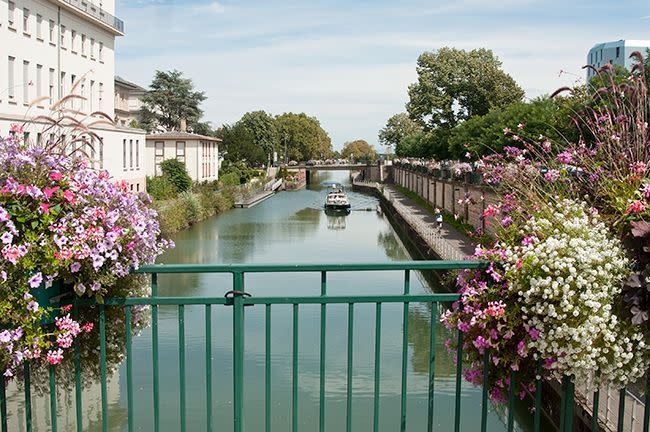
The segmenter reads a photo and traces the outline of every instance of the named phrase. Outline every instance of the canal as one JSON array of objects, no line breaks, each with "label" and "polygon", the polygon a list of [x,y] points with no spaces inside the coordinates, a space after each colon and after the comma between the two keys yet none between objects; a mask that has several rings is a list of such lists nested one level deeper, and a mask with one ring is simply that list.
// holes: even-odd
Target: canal
[{"label": "canal", "polygon": [[[367,195],[350,193],[352,212],[346,216],[327,216],[322,209],[325,191],[320,182],[331,181],[349,183],[347,171],[315,173],[307,190],[281,193],[250,209],[237,209],[199,224],[175,236],[176,248],[161,256],[160,263],[299,263],[378,262],[412,259],[386,217],[376,211],[378,200]],[[347,379],[347,305],[330,305],[327,310],[326,367],[326,427],[328,431],[345,431]],[[319,359],[320,305],[302,305],[299,317],[299,431],[317,431],[319,418]],[[372,431],[374,366],[374,305],[356,305],[354,326],[353,397],[352,426],[355,431]],[[407,431],[426,431],[430,313],[428,306],[411,304],[409,311],[409,343]],[[402,305],[385,304],[383,311],[381,342],[381,431],[399,431],[401,383]],[[272,431],[291,431],[292,321],[291,306],[274,306],[271,335]],[[232,308],[214,305],[212,315],[212,384],[214,395],[213,425],[215,430],[231,431],[232,425]],[[245,392],[244,423],[246,431],[264,431],[264,412],[265,336],[263,307],[249,307],[245,315]],[[187,418],[189,431],[205,430],[205,349],[204,306],[187,306],[185,312]],[[161,431],[179,431],[178,324],[178,307],[159,307]],[[133,340],[133,381],[136,430],[153,431],[152,368],[151,329],[147,328]],[[453,358],[445,348],[446,331],[438,324],[435,393],[435,431],[453,431],[455,372]],[[328,294],[399,294],[403,288],[403,272],[335,273],[328,275]],[[159,296],[222,296],[233,287],[231,275],[187,274],[159,276]],[[320,291],[320,274],[293,274],[246,275],[246,291],[253,295],[318,295]],[[110,431],[126,431],[126,371],[122,363],[109,384]],[[463,382],[461,431],[478,431],[480,426],[481,391]],[[84,430],[101,430],[97,386],[91,384],[84,399],[85,421]],[[505,409],[490,406],[488,431],[505,431]],[[35,430],[47,430],[48,406],[46,398],[35,402]],[[411,279],[411,293],[427,293],[439,289],[419,274]],[[71,408],[69,413],[60,415],[59,430],[74,430],[74,416]],[[74,407],[74,396],[68,398],[68,407]]]}]

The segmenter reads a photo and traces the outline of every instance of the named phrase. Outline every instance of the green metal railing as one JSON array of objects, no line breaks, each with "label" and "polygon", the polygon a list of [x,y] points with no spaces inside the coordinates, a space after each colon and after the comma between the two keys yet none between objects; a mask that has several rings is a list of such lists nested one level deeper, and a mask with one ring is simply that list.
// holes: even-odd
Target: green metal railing
[{"label": "green metal railing", "polygon": [[[179,424],[173,427],[181,431],[187,431],[185,344],[185,307],[189,305],[203,305],[205,309],[205,417],[208,431],[214,430],[213,419],[214,402],[212,384],[212,310],[216,305],[233,307],[233,416],[235,432],[244,431],[244,315],[246,306],[264,306],[264,334],[265,369],[264,382],[265,431],[271,431],[272,390],[271,379],[271,318],[274,305],[292,305],[291,431],[299,431],[298,415],[300,408],[298,393],[299,314],[301,305],[320,305],[319,432],[325,431],[326,421],[325,369],[326,363],[326,313],[328,305],[347,305],[347,381],[345,431],[352,431],[352,380],[354,349],[354,331],[355,305],[375,304],[374,379],[372,429],[377,432],[380,426],[381,354],[382,309],[385,304],[403,304],[401,373],[400,430],[405,432],[407,425],[407,372],[408,366],[409,304],[416,303],[431,305],[428,380],[427,431],[434,431],[434,395],[436,347],[437,303],[457,301],[459,294],[410,294],[411,271],[483,268],[487,263],[476,261],[419,261],[374,264],[226,265],[158,265],[142,268],[139,272],[151,274],[151,296],[144,298],[109,298],[99,307],[101,421],[102,431],[108,431],[109,419],[107,387],[106,334],[106,307],[124,307],[125,313],[127,428],[134,432],[133,354],[132,323],[132,306],[151,305],[153,431],[160,431],[160,392],[158,306],[178,306],[178,326]],[[328,272],[404,271],[402,294],[392,295],[328,295]],[[251,297],[245,291],[245,275],[252,273],[320,273],[320,296]],[[232,290],[220,297],[158,297],[158,275],[182,273],[232,273]],[[562,384],[559,424],[560,432],[572,432],[574,427],[575,390],[573,381],[567,377]],[[75,348],[75,395],[76,431],[83,431],[83,407],[80,354],[78,344]],[[453,417],[454,432],[460,431],[462,424],[462,408],[461,391],[463,362],[456,363],[455,398]],[[490,371],[489,353],[485,354],[484,365],[480,431],[487,431],[489,398],[487,384]],[[29,361],[24,364],[24,380],[25,424],[27,432],[32,431],[32,409]],[[57,432],[57,387],[56,368],[49,367],[51,430]],[[534,431],[539,432],[542,427],[542,382],[538,381],[532,398]],[[514,430],[514,408],[517,392],[517,373],[513,371],[507,402],[507,431]],[[1,431],[8,431],[6,386],[0,387]],[[642,432],[648,432],[649,422],[648,395],[650,391],[646,391]],[[463,358],[463,333],[457,332],[457,358]],[[625,418],[625,397],[619,403],[619,419]],[[598,393],[593,401],[593,412],[598,413]],[[624,431],[623,420],[619,420],[617,431]],[[595,418],[591,428],[598,430],[598,423]],[[73,312],[84,305],[76,302]]]}]

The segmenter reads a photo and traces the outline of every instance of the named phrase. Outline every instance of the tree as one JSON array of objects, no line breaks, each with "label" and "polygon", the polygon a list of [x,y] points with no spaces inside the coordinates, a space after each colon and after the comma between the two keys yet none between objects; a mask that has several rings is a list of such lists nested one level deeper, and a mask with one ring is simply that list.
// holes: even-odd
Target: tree
[{"label": "tree", "polygon": [[346,159],[361,160],[374,161],[377,157],[377,153],[373,146],[364,140],[354,140],[356,141],[346,142],[341,152],[341,156]]},{"label": "tree", "polygon": [[191,188],[192,184],[192,180],[187,171],[185,164],[175,159],[166,159],[159,164],[164,177],[167,177],[179,193],[185,192]]},{"label": "tree", "polygon": [[148,131],[154,130],[159,126],[167,130],[178,130],[181,126],[181,120],[185,119],[189,128],[197,124],[201,118],[203,113],[199,106],[206,98],[205,93],[201,91],[195,91],[192,79],[183,78],[183,73],[176,70],[166,72],[157,71],[148,91],[142,97],[143,106],[141,110],[142,126]]},{"label": "tree", "polygon": [[286,113],[276,117],[277,125],[279,131],[281,146],[277,149],[280,155],[280,159],[283,160],[284,152],[284,145],[286,140],[287,151],[289,160],[305,161],[311,159],[321,159],[329,157],[332,153],[331,139],[315,117],[310,117],[303,113],[298,114],[292,113]]},{"label": "tree", "polygon": [[450,129],[466,119],[479,115],[484,115],[491,111],[522,100],[524,92],[516,83],[513,78],[501,69],[502,63],[490,50],[484,48],[467,51],[444,47],[436,52],[426,52],[420,55],[417,62],[418,81],[409,86],[409,101],[406,106],[410,117],[427,130],[442,127]]},{"label": "tree", "polygon": [[252,165],[261,165],[267,161],[267,153],[255,141],[254,137],[250,131],[240,122],[233,125],[225,125],[216,132],[216,136],[222,139],[222,148],[226,151],[225,160],[232,162],[245,161]]},{"label": "tree", "polygon": [[394,115],[388,119],[386,126],[379,131],[379,142],[386,146],[395,147],[400,143],[402,139],[410,135],[416,134],[422,130],[422,127],[417,123],[411,119],[407,113],[400,113]]},{"label": "tree", "polygon": [[271,156],[274,151],[279,148],[280,138],[276,120],[270,115],[263,110],[245,113],[238,123],[250,133],[256,145],[260,146],[268,157],[267,160],[270,161]]}]

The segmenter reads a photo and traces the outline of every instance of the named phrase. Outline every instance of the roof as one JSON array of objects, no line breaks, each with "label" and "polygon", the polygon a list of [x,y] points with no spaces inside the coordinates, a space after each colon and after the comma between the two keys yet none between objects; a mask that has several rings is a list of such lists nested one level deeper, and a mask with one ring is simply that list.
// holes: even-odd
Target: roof
[{"label": "roof", "polygon": [[147,140],[191,140],[208,141],[212,141],[221,142],[222,140],[218,138],[186,132],[176,131],[169,132],[165,132],[161,133],[149,134],[146,137]]},{"label": "roof", "polygon": [[650,40],[626,40],[620,39],[622,40],[600,43],[595,45],[589,50],[591,51],[600,49],[604,49],[618,47],[635,47],[637,48],[650,47]]},{"label": "roof", "polygon": [[114,80],[116,84],[126,87],[132,90],[139,90],[144,92],[147,90],[142,87],[132,82],[126,80],[119,76],[115,76]]}]

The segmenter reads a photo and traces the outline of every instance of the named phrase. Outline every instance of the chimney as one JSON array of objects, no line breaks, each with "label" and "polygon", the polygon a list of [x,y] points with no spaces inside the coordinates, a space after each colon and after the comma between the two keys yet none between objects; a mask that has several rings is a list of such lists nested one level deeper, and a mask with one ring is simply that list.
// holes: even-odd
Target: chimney
[{"label": "chimney", "polygon": [[185,118],[181,118],[180,121],[180,131],[182,132],[186,132],[187,130],[187,122]]}]

